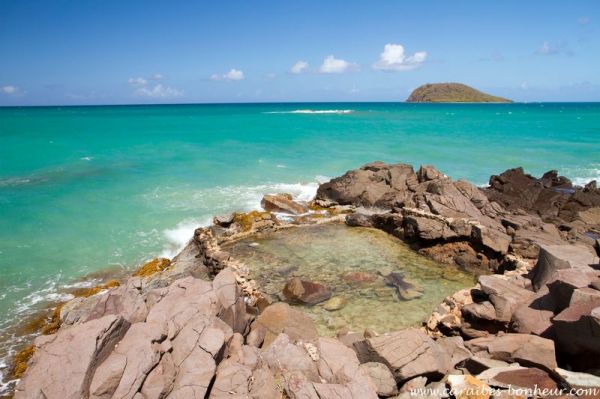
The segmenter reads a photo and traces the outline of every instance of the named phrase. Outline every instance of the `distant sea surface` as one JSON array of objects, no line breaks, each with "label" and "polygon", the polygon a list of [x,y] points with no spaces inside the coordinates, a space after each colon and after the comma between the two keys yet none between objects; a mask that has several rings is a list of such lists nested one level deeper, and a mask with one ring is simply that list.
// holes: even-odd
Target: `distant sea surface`
[{"label": "distant sea surface", "polygon": [[[580,184],[600,177],[600,103],[480,104],[330,103],[278,104],[129,106],[0,108],[0,332],[44,304],[61,299],[59,292],[88,274],[111,268],[129,270],[153,256],[173,256],[191,236],[194,227],[208,224],[214,214],[257,208],[263,193],[288,192],[307,200],[315,193],[318,183],[374,160],[434,165],[454,178],[463,178],[480,185],[486,184],[489,176],[519,165],[537,176],[553,168]],[[5,371],[0,358],[0,373]]]}]

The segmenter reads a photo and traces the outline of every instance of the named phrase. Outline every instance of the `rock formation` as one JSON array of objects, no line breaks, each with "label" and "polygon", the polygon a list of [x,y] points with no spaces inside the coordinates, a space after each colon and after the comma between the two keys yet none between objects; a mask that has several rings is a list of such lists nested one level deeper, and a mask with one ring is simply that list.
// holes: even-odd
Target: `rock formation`
[{"label": "rock formation", "polygon": [[[157,261],[121,284],[69,302],[58,310],[61,326],[54,334],[38,336],[26,372],[16,387],[15,398],[307,398],[322,399],[335,398],[422,397],[441,398],[445,388],[461,389],[480,388],[489,399],[489,389],[513,387],[584,388],[590,397],[599,397],[600,339],[600,267],[593,237],[599,230],[597,215],[600,193],[593,184],[580,189],[552,172],[537,180],[517,169],[492,177],[490,187],[483,190],[463,181],[454,181],[432,167],[423,165],[416,173],[410,165],[371,163],[320,186],[310,214],[285,222],[269,212],[238,213],[216,217],[214,226],[197,229],[187,247],[170,262]],[[379,228],[409,242],[423,254],[456,266],[484,271],[475,286],[455,293],[440,304],[422,327],[386,333],[341,331],[336,338],[319,336],[312,320],[297,307],[274,301],[249,279],[246,266],[231,258],[221,244],[250,235],[310,223],[344,221],[349,225]],[[328,299],[332,292],[318,284],[293,278],[286,288],[289,301],[309,304]],[[386,275],[386,282],[402,292],[416,294],[419,289],[399,275]],[[377,277],[357,271],[344,278],[357,284]],[[428,389],[430,393],[411,397],[413,389]]]}]

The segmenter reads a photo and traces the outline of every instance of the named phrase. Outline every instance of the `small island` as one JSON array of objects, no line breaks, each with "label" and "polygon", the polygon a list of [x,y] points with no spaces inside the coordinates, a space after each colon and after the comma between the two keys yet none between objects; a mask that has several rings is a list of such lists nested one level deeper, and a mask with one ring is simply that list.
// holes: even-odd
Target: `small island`
[{"label": "small island", "polygon": [[464,103],[468,102],[475,103],[511,103],[511,100],[500,97],[487,94],[466,85],[459,83],[433,83],[423,85],[414,90],[407,99],[406,102],[412,102],[419,103],[423,102],[448,103]]}]

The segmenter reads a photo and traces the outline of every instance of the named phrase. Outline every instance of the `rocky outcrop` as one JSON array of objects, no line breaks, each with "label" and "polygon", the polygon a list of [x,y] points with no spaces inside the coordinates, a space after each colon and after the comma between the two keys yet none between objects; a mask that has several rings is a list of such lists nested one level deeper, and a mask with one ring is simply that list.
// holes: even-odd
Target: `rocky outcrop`
[{"label": "rocky outcrop", "polygon": [[274,195],[264,195],[261,201],[261,205],[267,212],[285,213],[294,215],[298,215],[306,213],[309,211],[309,207],[304,204],[294,201],[290,194],[278,194]]},{"label": "rocky outcrop", "polygon": [[[288,215],[280,220],[270,212],[235,213],[215,218],[213,226],[197,229],[192,240],[174,260],[152,263],[152,275],[132,276],[121,285],[65,304],[59,311],[62,325],[55,334],[37,337],[27,372],[17,386],[15,398],[257,398],[345,398],[410,397],[413,389],[538,387],[593,387],[599,385],[593,375],[600,366],[600,268],[592,240],[581,232],[594,233],[597,189],[592,185],[581,190],[552,172],[537,180],[515,169],[492,179],[493,186],[483,190],[463,181],[454,181],[429,165],[415,172],[410,165],[371,163],[322,185],[310,209],[286,196],[266,199],[263,206],[277,213],[303,214],[290,222]],[[379,228],[411,243],[420,253],[464,267],[492,270],[497,274],[480,276],[476,285],[444,299],[421,329],[412,328],[379,335],[371,330],[360,333],[346,331],[335,338],[320,336],[311,318],[298,307],[278,302],[260,292],[244,265],[231,258],[222,244],[253,234],[286,228],[299,223],[321,223],[346,218],[348,225]],[[420,287],[397,273],[371,274],[351,271],[343,276],[346,284],[359,288],[382,280],[406,300],[420,296]],[[282,292],[290,303],[306,305],[322,302],[333,295],[327,287],[295,277]],[[342,308],[343,298],[336,296],[324,305],[324,313]]]}]

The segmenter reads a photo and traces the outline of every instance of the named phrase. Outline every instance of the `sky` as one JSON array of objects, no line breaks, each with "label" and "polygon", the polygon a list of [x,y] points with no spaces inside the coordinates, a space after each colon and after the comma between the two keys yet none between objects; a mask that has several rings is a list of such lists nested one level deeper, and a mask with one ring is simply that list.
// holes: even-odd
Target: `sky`
[{"label": "sky", "polygon": [[200,1],[0,0],[0,105],[57,105],[245,102],[378,101],[404,101],[413,89],[424,83],[443,82],[461,82],[487,92],[520,101],[600,101],[600,1],[376,1],[260,1]]}]

